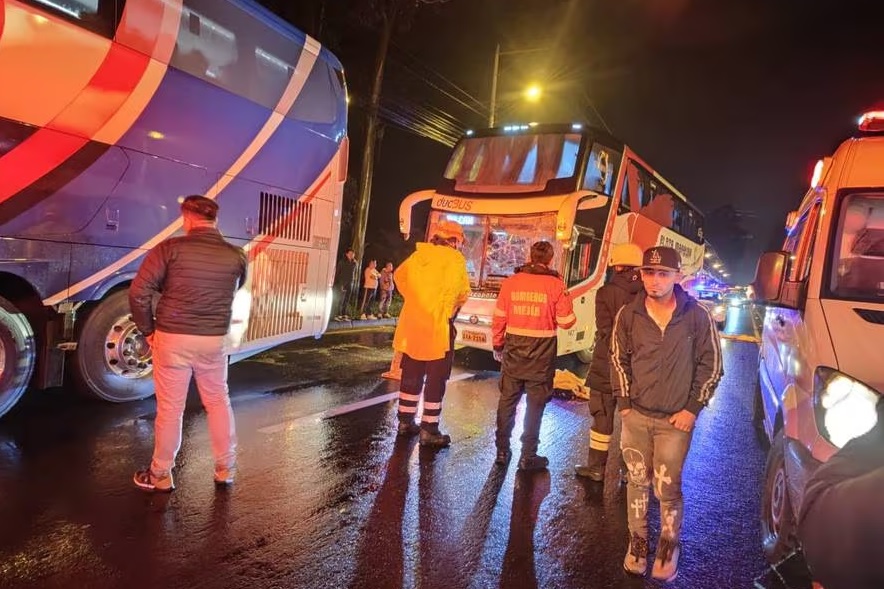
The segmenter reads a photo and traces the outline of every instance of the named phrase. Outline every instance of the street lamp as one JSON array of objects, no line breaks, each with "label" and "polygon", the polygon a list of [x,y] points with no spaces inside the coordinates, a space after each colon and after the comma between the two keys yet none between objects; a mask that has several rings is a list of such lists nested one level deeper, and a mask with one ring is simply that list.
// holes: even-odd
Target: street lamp
[{"label": "street lamp", "polygon": [[524,92],[524,98],[530,102],[537,102],[540,98],[542,94],[542,89],[538,84],[533,84],[526,88]]},{"label": "street lamp", "polygon": [[[493,127],[496,121],[497,99],[497,93],[499,73],[500,57],[510,55],[533,53],[548,51],[549,47],[519,50],[501,51],[498,43],[495,50],[494,63],[492,77],[492,84],[490,105],[489,112],[489,127]],[[525,92],[526,98],[535,103],[541,97],[542,89],[537,85],[531,87]],[[529,99],[529,90],[534,97]]]}]

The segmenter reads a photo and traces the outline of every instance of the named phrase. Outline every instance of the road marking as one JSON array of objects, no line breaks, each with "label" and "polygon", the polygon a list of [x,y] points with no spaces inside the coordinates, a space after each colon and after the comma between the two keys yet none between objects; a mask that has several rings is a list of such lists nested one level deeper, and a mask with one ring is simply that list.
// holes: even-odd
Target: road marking
[{"label": "road marking", "polygon": [[[398,398],[399,392],[395,392],[373,397],[324,411],[301,417],[288,421],[264,427],[258,429],[258,432],[264,434],[272,434],[287,430],[299,422],[317,422],[357,411],[362,409],[393,400]],[[475,374],[470,372],[464,372],[452,376],[447,382],[453,382],[466,380],[475,376]]]}]

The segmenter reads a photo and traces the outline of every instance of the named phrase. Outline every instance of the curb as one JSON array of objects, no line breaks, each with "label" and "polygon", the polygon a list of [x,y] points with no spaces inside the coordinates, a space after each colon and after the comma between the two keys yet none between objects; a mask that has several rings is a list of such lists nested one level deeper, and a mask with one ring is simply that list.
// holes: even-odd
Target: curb
[{"label": "curb", "polygon": [[388,319],[366,320],[355,320],[342,322],[334,321],[330,321],[325,333],[332,333],[353,330],[371,328],[375,327],[394,326],[398,323],[396,317]]}]

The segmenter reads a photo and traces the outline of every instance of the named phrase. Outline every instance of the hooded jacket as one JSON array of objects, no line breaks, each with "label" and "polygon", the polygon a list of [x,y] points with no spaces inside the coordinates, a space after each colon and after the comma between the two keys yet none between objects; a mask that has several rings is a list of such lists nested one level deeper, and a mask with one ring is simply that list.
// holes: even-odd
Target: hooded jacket
[{"label": "hooded jacket", "polygon": [[458,251],[450,247],[418,242],[416,251],[394,271],[394,280],[404,301],[394,336],[394,349],[416,360],[428,361],[442,359],[451,348],[453,339],[451,321],[460,307],[465,303],[470,292],[470,285],[464,256]]},{"label": "hooded jacket", "polygon": [[639,274],[634,270],[619,272],[614,272],[609,282],[599,289],[596,295],[595,305],[596,328],[594,349],[587,382],[591,390],[611,394],[611,374],[610,351],[611,336],[615,317],[620,308],[632,301],[638,293],[642,291],[643,287]]},{"label": "hooded jacket", "polygon": [[557,350],[557,328],[568,329],[576,323],[571,299],[567,293],[562,278],[554,271],[542,265],[528,264],[517,269],[515,274],[503,281],[497,300],[492,325],[494,350],[504,351],[502,371],[511,377],[528,380],[553,380]]},{"label": "hooded jacket", "polygon": [[721,352],[717,328],[708,311],[679,286],[675,285],[676,308],[668,325],[663,332],[647,312],[645,304],[646,295],[640,294],[616,314],[611,344],[611,372],[612,392],[617,398],[619,410],[632,408],[652,417],[668,417],[684,409],[696,414],[707,404],[723,374]]}]

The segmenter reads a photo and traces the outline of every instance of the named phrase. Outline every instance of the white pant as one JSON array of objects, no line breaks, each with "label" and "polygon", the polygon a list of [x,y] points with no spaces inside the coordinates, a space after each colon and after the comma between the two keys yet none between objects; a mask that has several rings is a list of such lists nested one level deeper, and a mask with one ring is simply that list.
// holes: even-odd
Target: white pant
[{"label": "white pant", "polygon": [[234,417],[230,403],[227,384],[228,360],[224,348],[225,336],[201,336],[178,334],[155,331],[153,352],[153,369],[157,407],[155,426],[155,444],[151,469],[155,476],[165,476],[173,468],[182,440],[182,421],[191,375],[195,377],[202,404],[207,411],[212,450],[216,469],[233,468],[235,464],[236,440]]}]

